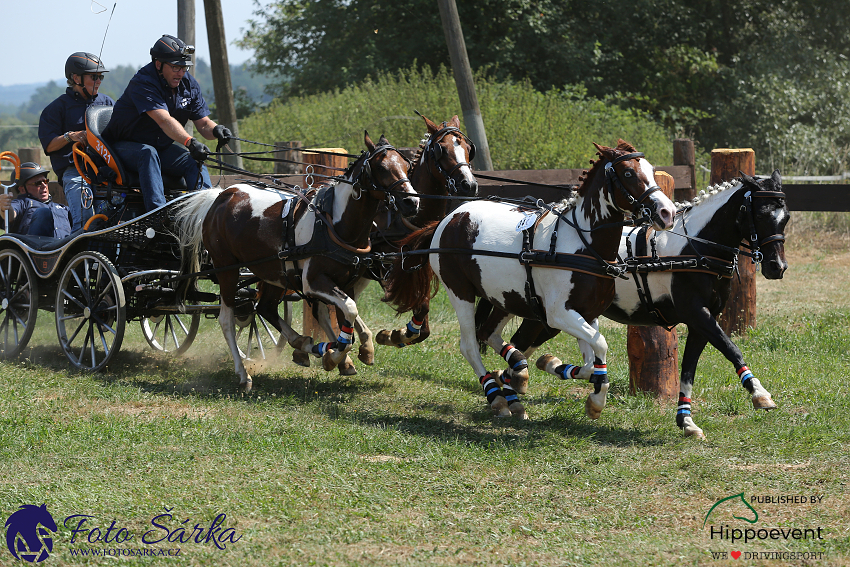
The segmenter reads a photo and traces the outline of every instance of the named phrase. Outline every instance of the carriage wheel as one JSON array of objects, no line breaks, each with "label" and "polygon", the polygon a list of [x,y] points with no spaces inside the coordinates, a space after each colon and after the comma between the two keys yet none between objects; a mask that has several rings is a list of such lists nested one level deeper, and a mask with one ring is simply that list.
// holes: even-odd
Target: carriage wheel
[{"label": "carriage wheel", "polygon": [[125,329],[126,306],[123,285],[113,264],[102,254],[95,252],[82,252],[73,257],[64,270],[59,282],[55,307],[56,327],[60,345],[66,356],[75,367],[91,371],[98,371],[105,367],[115,353],[120,349]]},{"label": "carriage wheel", "polygon": [[201,318],[201,313],[184,314],[170,313],[168,314],[142,318],[140,322],[143,334],[145,339],[151,347],[159,351],[181,355],[191,346],[197,334]]},{"label": "carriage wheel", "polygon": [[26,346],[35,328],[38,308],[38,283],[29,261],[18,251],[10,249],[0,252],[0,358],[12,358],[18,356]]},{"label": "carriage wheel", "polygon": [[[253,310],[250,314],[244,317],[235,316],[236,339],[240,355],[243,359],[265,360],[270,357],[277,346],[280,339],[280,334],[274,326]],[[282,302],[286,311],[284,317],[288,321],[290,316],[288,302]]]}]

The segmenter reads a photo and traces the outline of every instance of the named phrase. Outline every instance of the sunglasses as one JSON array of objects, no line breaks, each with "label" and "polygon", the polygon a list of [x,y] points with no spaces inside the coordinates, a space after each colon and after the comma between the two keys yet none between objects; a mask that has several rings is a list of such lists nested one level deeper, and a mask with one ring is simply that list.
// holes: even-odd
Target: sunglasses
[{"label": "sunglasses", "polygon": [[105,74],[88,74],[84,76],[86,76],[90,77],[94,81],[101,81],[105,78]]},{"label": "sunglasses", "polygon": [[25,184],[26,186],[33,187],[38,187],[42,185],[49,185],[49,182],[46,178],[38,181],[30,181]]}]

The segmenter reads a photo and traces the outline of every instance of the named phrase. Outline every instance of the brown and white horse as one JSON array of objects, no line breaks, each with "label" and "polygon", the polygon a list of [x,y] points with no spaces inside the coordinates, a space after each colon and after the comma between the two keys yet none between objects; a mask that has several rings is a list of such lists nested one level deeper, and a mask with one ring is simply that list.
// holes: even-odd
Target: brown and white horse
[{"label": "brown and white horse", "polygon": [[[592,419],[598,418],[605,405],[608,381],[605,363],[608,344],[598,330],[597,318],[615,297],[611,263],[616,257],[624,215],[640,211],[644,217],[650,216],[655,229],[666,230],[672,226],[675,207],[655,184],[653,166],[629,144],[621,140],[616,148],[597,146],[599,158],[588,171],[570,207],[547,215],[542,208],[480,200],[462,205],[441,222],[432,224],[405,240],[414,250],[427,254],[429,261],[402,258],[407,270],[395,268],[388,278],[386,299],[404,312],[431,295],[435,276],[441,281],[457,314],[461,332],[460,349],[478,377],[495,415],[528,417],[508,379],[501,388],[484,366],[479,352],[474,315],[476,297],[486,297],[494,306],[487,343],[506,359],[520,379],[528,380],[527,362],[523,354],[501,338],[501,331],[512,316],[542,319],[550,326],[574,335],[594,356],[579,372],[579,377],[594,383],[594,392],[589,395],[585,410]],[[416,263],[422,266],[418,271],[409,270]]]},{"label": "brown and white horse", "polygon": [[[213,189],[194,194],[175,208],[174,219],[184,256],[182,273],[197,272],[202,242],[215,268],[233,267],[217,274],[221,299],[219,322],[231,352],[241,387],[249,391],[253,383],[241,360],[234,330],[234,309],[239,277],[239,266],[251,264],[250,269],[262,282],[284,289],[297,289],[307,298],[335,306],[340,320],[340,335],[335,342],[314,344],[311,338],[302,336],[280,317],[276,322],[289,344],[298,350],[322,357],[324,369],[329,370],[343,361],[353,344],[355,328],[363,348],[374,350],[372,334],[359,316],[351,285],[363,275],[361,259],[370,252],[370,231],[379,203],[395,195],[394,201],[408,217],[418,211],[419,201],[408,178],[408,161],[382,136],[376,146],[366,132],[364,139],[368,151],[351,165],[337,184],[321,189],[311,203],[273,190],[238,184],[225,190]],[[323,327],[330,327],[327,309],[318,309],[319,319]]]}]

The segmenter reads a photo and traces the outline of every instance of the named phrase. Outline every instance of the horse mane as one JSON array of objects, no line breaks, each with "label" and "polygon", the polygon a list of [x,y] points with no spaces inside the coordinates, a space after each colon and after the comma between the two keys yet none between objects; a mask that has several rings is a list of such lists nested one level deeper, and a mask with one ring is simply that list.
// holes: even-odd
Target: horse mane
[{"label": "horse mane", "polygon": [[420,141],[419,145],[413,157],[411,170],[409,175],[410,177],[414,173],[416,168],[420,161],[423,153],[428,142],[430,138],[430,133],[426,133]]},{"label": "horse mane", "polygon": [[709,186],[705,189],[700,191],[691,201],[675,202],[674,204],[677,210],[688,208],[692,208],[712,199],[711,198],[720,193],[729,189],[738,187],[742,182],[740,178],[736,178],[728,182],[722,182]]},{"label": "horse mane", "polygon": [[598,169],[603,166],[604,163],[610,159],[604,155],[605,150],[610,150],[614,158],[630,153],[638,151],[632,145],[622,139],[618,139],[618,144],[615,148],[611,148],[602,146],[595,145],[598,151],[596,153],[598,160],[590,159],[591,168],[588,170],[583,170],[579,178],[580,183],[577,189],[575,190],[577,195],[584,196],[589,187],[587,181],[598,173]]}]

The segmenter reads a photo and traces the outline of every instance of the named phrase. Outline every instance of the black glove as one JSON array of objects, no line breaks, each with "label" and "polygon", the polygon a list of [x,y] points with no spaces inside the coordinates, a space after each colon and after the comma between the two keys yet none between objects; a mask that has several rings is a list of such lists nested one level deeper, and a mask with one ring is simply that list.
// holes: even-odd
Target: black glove
[{"label": "black glove", "polygon": [[201,161],[205,160],[208,156],[210,152],[207,146],[203,144],[193,137],[187,146],[187,147],[192,158],[197,161]]},{"label": "black glove", "polygon": [[227,144],[232,139],[233,135],[229,128],[228,128],[220,124],[215,126],[212,133],[215,138],[221,140],[223,144]]}]

